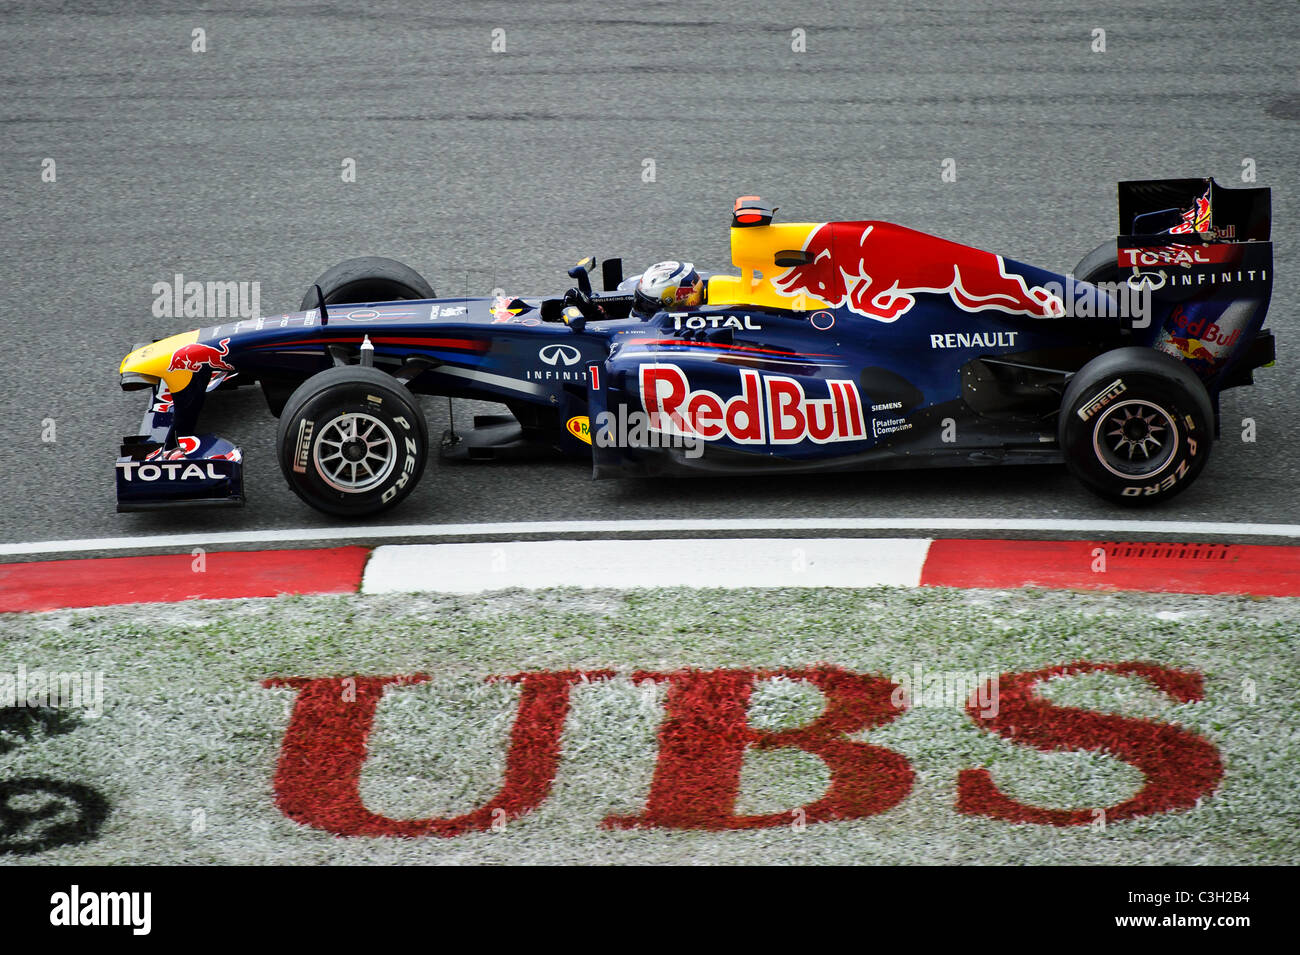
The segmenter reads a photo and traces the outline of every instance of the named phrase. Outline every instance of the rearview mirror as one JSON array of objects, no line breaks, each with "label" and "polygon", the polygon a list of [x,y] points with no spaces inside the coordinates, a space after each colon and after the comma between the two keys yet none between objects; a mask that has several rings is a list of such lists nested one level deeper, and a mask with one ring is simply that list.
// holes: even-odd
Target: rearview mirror
[{"label": "rearview mirror", "polygon": [[590,272],[594,269],[596,261],[594,256],[587,256],[570,269],[567,274],[578,281],[578,287],[583,293],[590,295],[592,291],[590,279]]}]

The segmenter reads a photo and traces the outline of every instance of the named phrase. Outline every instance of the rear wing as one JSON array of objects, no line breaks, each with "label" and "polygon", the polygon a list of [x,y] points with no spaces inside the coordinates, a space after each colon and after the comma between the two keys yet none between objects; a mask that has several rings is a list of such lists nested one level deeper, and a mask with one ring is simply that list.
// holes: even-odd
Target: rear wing
[{"label": "rear wing", "polygon": [[1212,177],[1179,179],[1126,181],[1118,184],[1119,236],[1180,235],[1219,242],[1269,241],[1271,222],[1271,191],[1268,187],[1231,189],[1218,185]]},{"label": "rear wing", "polygon": [[1273,263],[1271,240],[1271,192],[1267,187],[1234,189],[1222,188],[1211,177],[1120,182],[1118,186],[1119,222],[1117,262],[1130,287],[1150,289],[1152,312],[1146,343],[1187,363],[1214,394],[1226,387],[1251,383],[1251,370],[1273,361],[1274,348],[1271,333],[1262,330],[1271,296]]}]

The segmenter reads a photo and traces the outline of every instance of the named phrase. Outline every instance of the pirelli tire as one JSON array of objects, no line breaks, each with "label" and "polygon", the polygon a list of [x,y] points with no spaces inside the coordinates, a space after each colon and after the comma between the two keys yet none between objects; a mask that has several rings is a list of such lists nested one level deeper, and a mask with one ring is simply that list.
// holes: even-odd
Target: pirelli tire
[{"label": "pirelli tire", "polygon": [[1092,492],[1117,503],[1139,506],[1167,500],[1187,489],[1205,467],[1211,451],[1214,421],[1210,398],[1202,382],[1182,362],[1147,347],[1126,347],[1104,353],[1086,364],[1071,380],[1063,396],[1057,435],[1069,470]]},{"label": "pirelli tire", "polygon": [[1117,243],[1113,238],[1102,243],[1087,254],[1076,264],[1073,273],[1076,280],[1091,283],[1112,282],[1117,283],[1124,280],[1124,271],[1118,264]]},{"label": "pirelli tire", "polygon": [[435,291],[428,281],[414,269],[396,260],[374,256],[349,259],[335,265],[320,275],[312,286],[308,286],[299,308],[305,312],[318,306],[315,285],[319,285],[325,297],[326,304],[349,304],[428,299],[436,297]]},{"label": "pirelli tire", "polygon": [[428,458],[427,423],[413,395],[398,381],[374,367],[342,366],[318,373],[299,386],[288,399],[279,422],[277,445],[280,467],[292,490],[308,505],[330,515],[359,518],[387,510],[401,502],[419,482]]}]

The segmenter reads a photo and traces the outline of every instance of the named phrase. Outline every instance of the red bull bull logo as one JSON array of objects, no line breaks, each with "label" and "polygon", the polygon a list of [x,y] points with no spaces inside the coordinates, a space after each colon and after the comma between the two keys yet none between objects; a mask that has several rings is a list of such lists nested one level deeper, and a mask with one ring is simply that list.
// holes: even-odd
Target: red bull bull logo
[{"label": "red bull bull logo", "polygon": [[1182,214],[1182,222],[1169,229],[1169,234],[1204,233],[1212,231],[1210,193],[1208,189],[1204,196],[1195,199],[1192,208]]},{"label": "red bull bull logo", "polygon": [[1241,339],[1242,328],[1229,329],[1220,324],[1224,319],[1220,316],[1217,321],[1207,317],[1197,317],[1189,313],[1186,305],[1179,305],[1171,312],[1169,322],[1163,337],[1157,344],[1158,348],[1168,354],[1194,361],[1201,361],[1211,364],[1218,362],[1229,354]]},{"label": "red bull bull logo", "polygon": [[151,411],[155,413],[169,413],[173,411],[174,406],[173,397],[168,389],[164,388],[161,393],[157,395],[151,407]]},{"label": "red bull bull logo", "polygon": [[236,369],[224,361],[228,354],[229,337],[220,341],[217,347],[199,343],[188,344],[179,348],[173,353],[167,371],[182,370],[196,372],[208,367],[217,370],[232,372]]},{"label": "red bull bull logo", "polygon": [[[169,450],[158,448],[148,453],[143,460],[150,461],[177,461],[197,456],[202,442],[198,436],[177,436],[177,447]],[[238,462],[242,460],[242,453],[237,447],[230,450],[218,453],[214,450],[205,456],[203,460],[225,460]]]},{"label": "red bull bull logo", "polygon": [[1182,356],[1192,360],[1202,360],[1208,362],[1213,362],[1215,356],[1200,339],[1171,336],[1168,341],[1169,345]]},{"label": "red bull bull logo", "polygon": [[178,447],[170,450],[159,448],[146,455],[145,460],[180,460],[195,454],[199,447],[200,442],[197,436],[178,436],[177,441]]},{"label": "red bull bull logo", "polygon": [[826,222],[812,231],[803,246],[804,260],[776,277],[772,283],[780,295],[792,297],[804,294],[876,321],[893,322],[913,308],[919,293],[947,294],[960,309],[970,312],[992,309],[1008,313],[1047,318],[1065,315],[1063,300],[1043,287],[1030,287],[1022,276],[1008,273],[1003,257],[884,222]]}]

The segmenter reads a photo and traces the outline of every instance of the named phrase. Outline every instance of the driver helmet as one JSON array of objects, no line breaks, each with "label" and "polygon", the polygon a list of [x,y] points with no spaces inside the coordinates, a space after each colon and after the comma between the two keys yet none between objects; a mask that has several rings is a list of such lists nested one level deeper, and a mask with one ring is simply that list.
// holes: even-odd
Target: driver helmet
[{"label": "driver helmet", "polygon": [[666,309],[688,309],[698,307],[704,303],[705,282],[691,263],[671,260],[657,263],[646,269],[637,282],[634,294],[634,311],[647,316]]}]

